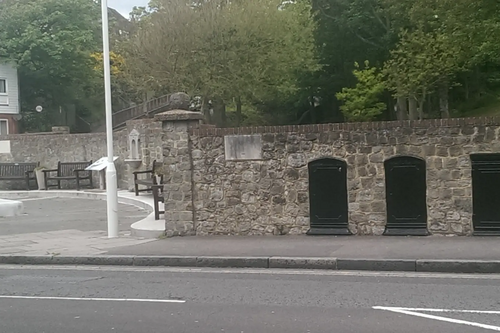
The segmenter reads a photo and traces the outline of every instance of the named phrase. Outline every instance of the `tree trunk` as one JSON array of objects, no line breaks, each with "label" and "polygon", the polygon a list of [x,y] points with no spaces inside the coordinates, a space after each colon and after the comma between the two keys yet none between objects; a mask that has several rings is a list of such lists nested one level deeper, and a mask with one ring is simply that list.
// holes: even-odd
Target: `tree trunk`
[{"label": "tree trunk", "polygon": [[408,115],[408,102],[407,98],[403,97],[398,97],[397,100],[397,119],[400,120],[406,120]]},{"label": "tree trunk", "polygon": [[203,96],[201,110],[201,111],[204,116],[206,125],[207,124],[212,124],[212,117],[209,103],[209,99],[207,96]]},{"label": "tree trunk", "polygon": [[213,107],[212,122],[218,127],[225,127],[226,125],[226,106],[223,99],[217,97],[212,100],[213,102]]},{"label": "tree trunk", "polygon": [[311,122],[312,124],[316,124],[318,120],[314,101],[314,96],[311,96],[310,99],[310,106]]},{"label": "tree trunk", "polygon": [[418,118],[419,120],[423,120],[424,118],[424,109],[425,101],[426,97],[424,96],[423,96],[418,103]]},{"label": "tree trunk", "polygon": [[439,102],[440,108],[441,118],[450,118],[449,105],[449,86],[447,81],[445,80],[440,84],[439,91]]},{"label": "tree trunk", "polygon": [[236,123],[237,127],[241,126],[242,120],[242,104],[241,99],[242,98],[238,97],[236,99]]},{"label": "tree trunk", "polygon": [[465,76],[464,83],[465,95],[465,99],[468,100],[469,100],[470,96],[470,93],[469,80],[468,76]]},{"label": "tree trunk", "polygon": [[414,97],[410,97],[409,100],[409,120],[416,120],[418,116],[417,103],[417,101]]},{"label": "tree trunk", "polygon": [[227,127],[227,119],[226,106],[225,102],[221,99],[220,101],[220,105],[221,121],[221,126],[223,127]]}]

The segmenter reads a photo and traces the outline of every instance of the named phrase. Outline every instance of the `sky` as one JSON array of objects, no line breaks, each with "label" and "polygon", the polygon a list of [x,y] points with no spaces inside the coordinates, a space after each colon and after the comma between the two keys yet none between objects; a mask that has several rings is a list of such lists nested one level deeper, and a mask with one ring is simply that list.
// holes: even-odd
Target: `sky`
[{"label": "sky", "polygon": [[128,18],[131,11],[134,6],[147,6],[149,0],[108,0],[108,7],[114,8],[115,9],[119,12],[126,18]]}]

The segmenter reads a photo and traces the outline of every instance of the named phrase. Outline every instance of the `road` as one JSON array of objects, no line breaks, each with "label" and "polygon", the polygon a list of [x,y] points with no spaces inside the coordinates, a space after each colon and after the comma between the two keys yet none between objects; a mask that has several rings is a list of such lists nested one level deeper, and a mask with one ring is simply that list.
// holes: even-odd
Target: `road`
[{"label": "road", "polygon": [[106,267],[38,267],[0,266],[0,332],[33,333],[127,332],[134,333],[164,332],[239,333],[310,333],[323,332],[362,333],[419,332],[468,333],[500,331],[500,275],[437,275],[409,273],[394,273],[260,270],[243,269],[237,270],[164,268]]}]

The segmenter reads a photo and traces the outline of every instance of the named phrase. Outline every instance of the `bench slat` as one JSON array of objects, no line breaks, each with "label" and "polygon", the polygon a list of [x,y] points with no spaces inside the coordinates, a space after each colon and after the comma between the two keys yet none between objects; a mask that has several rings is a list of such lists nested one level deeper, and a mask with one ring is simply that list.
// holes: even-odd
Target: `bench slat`
[{"label": "bench slat", "polygon": [[0,163],[0,180],[1,178],[5,179],[10,177],[19,178],[23,178],[26,176],[26,172],[29,171],[34,171],[35,168],[38,167],[39,163]]}]

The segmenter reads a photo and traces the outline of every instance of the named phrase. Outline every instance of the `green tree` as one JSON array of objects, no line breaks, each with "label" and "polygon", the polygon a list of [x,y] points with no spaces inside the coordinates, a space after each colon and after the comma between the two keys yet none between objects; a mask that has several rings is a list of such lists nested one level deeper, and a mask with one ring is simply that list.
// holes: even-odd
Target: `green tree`
[{"label": "green tree", "polygon": [[96,37],[99,30],[99,5],[93,1],[67,0],[19,0],[15,1],[9,0],[0,3],[0,57],[16,65],[19,73],[22,108],[23,113],[31,113],[37,104],[43,104],[45,112],[30,123],[26,122],[29,130],[44,130],[51,125],[51,117],[59,111],[59,107],[69,104],[74,104],[79,100],[85,100],[95,73],[90,55],[98,49],[99,41]]},{"label": "green tree", "polygon": [[[461,46],[449,39],[447,35],[439,33],[426,33],[421,30],[418,30],[412,33],[403,33],[398,47],[392,51],[392,57],[386,64],[385,71],[388,77],[387,84],[390,90],[395,91],[396,97],[404,97],[409,99],[410,103],[410,119],[424,118],[424,104],[428,95],[433,93],[440,83],[446,83],[454,77],[460,69],[460,50]],[[450,116],[444,112],[443,116]]]},{"label": "green tree", "polygon": [[355,63],[355,67],[353,74],[358,82],[354,88],[343,88],[341,92],[337,93],[336,96],[343,104],[340,108],[344,115],[348,121],[371,121],[380,115],[387,108],[386,104],[380,101],[380,97],[385,89],[383,75],[378,71],[376,67],[370,67],[366,60],[364,69],[360,69],[359,63]]},{"label": "green tree", "polygon": [[[222,105],[235,101],[237,112],[241,113],[243,102],[258,107],[272,99],[286,99],[296,94],[300,88],[298,82],[299,77],[317,69],[317,63],[312,35],[315,23],[310,19],[310,8],[307,1],[299,1],[284,6],[280,0],[228,1],[210,1],[195,3],[183,0],[164,0],[156,4],[152,12],[142,21],[137,34],[130,44],[129,63],[140,64],[135,69],[136,75],[142,77],[144,88],[163,93],[183,90],[193,95],[203,96],[205,106],[210,98]],[[224,111],[213,115],[217,123],[224,122]],[[237,123],[242,122],[240,113],[237,117]],[[211,118],[211,114],[206,112],[207,118]]]},{"label": "green tree", "polygon": [[[362,63],[367,60],[376,67],[382,67],[384,62],[389,58],[391,50],[398,41],[398,31],[404,19],[404,11],[398,10],[393,14],[393,0],[313,0],[314,18],[317,23],[317,28],[315,34],[315,41],[319,50],[322,69],[315,78],[315,82],[318,87],[318,95],[321,99],[326,114],[325,119],[332,121],[340,121],[344,119],[340,110],[340,104],[335,95],[347,86],[352,86],[356,84],[356,79],[353,75],[354,63]],[[398,0],[398,4],[407,1]]]},{"label": "green tree", "polygon": [[410,119],[417,119],[417,105],[419,112],[418,117],[423,118],[424,102],[434,95],[438,96],[439,108],[441,117],[450,117],[449,96],[450,89],[460,83],[460,79],[463,74],[482,72],[481,67],[487,64],[498,63],[498,43],[493,42],[500,37],[499,22],[500,6],[499,2],[489,2],[474,0],[419,0],[406,5],[407,19],[407,26],[400,35],[400,40],[396,48],[391,51],[391,58],[386,65],[388,77],[388,86],[394,91],[396,96],[408,98],[410,103]]}]

